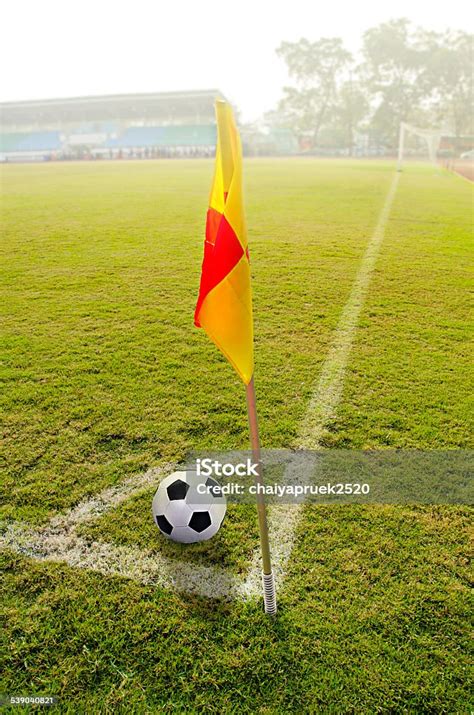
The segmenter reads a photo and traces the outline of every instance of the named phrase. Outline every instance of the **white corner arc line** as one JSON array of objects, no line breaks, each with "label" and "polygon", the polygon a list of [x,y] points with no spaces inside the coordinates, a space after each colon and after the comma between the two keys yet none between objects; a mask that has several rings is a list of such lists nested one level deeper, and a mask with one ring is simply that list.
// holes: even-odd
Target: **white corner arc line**
[{"label": "white corner arc line", "polygon": [[[38,560],[64,562],[71,567],[89,569],[103,574],[122,576],[142,583],[189,592],[208,598],[248,598],[261,593],[261,574],[260,551],[256,548],[247,576],[239,576],[222,567],[197,565],[189,562],[168,559],[156,553],[129,546],[120,546],[105,542],[90,542],[79,535],[76,530],[80,525],[100,518],[104,513],[130,498],[157,484],[163,475],[175,469],[170,465],[165,465],[127,479],[82,502],[64,514],[53,517],[47,525],[35,529],[20,523],[9,525],[0,538],[0,547]],[[370,280],[384,235],[400,175],[397,171],[391,183],[376,226],[367,246],[347,302],[343,310],[317,384],[298,433],[298,446],[303,449],[319,449],[322,435],[329,422],[334,416],[342,395],[346,367]],[[270,538],[276,582],[281,585],[294,542],[302,505],[282,505],[271,508],[269,519]]]},{"label": "white corner arc line", "polygon": [[12,524],[6,530],[1,539],[2,547],[36,560],[51,562],[65,562],[69,567],[86,569],[110,576],[118,576],[131,579],[146,585],[154,585],[192,593],[209,598],[221,597],[228,600],[236,596],[235,580],[231,573],[222,568],[201,565],[164,557],[157,553],[135,547],[117,545],[108,542],[90,541],[79,536],[74,529],[54,531],[48,528],[34,530],[20,524]]}]

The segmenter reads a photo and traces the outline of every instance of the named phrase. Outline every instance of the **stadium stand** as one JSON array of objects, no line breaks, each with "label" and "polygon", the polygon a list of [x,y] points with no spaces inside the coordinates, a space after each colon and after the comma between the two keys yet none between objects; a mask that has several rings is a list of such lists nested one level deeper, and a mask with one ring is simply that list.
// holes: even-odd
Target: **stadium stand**
[{"label": "stadium stand", "polygon": [[23,151],[29,152],[55,150],[59,150],[61,147],[60,133],[56,131],[48,131],[44,132],[34,132],[24,135],[23,137],[18,143],[16,150],[20,152]]},{"label": "stadium stand", "polygon": [[207,156],[214,152],[216,141],[216,131],[214,115],[215,98],[224,98],[218,90],[199,91],[93,97],[2,103],[0,109],[2,130],[0,144],[0,160],[7,161],[95,158],[125,158],[129,156]]},{"label": "stadium stand", "polygon": [[0,152],[3,153],[15,152],[20,142],[28,135],[21,133],[2,133],[0,136]]},{"label": "stadium stand", "polygon": [[98,133],[104,133],[108,134],[119,131],[120,127],[119,123],[110,121],[104,122],[92,122],[82,123],[79,125],[72,128],[73,133],[76,135],[86,135]]},{"label": "stadium stand", "polygon": [[[215,150],[216,134],[214,103],[217,98],[225,99],[220,90],[116,95],[0,103],[1,130],[0,141],[0,161],[37,161],[79,159],[109,159],[212,156]],[[298,153],[299,147],[293,132],[273,121],[261,124],[241,126],[244,152],[250,155],[290,155]]]},{"label": "stadium stand", "polygon": [[126,129],[123,134],[115,138],[108,139],[105,143],[105,147],[110,148],[135,148],[158,147],[198,147],[215,145],[216,141],[216,128],[212,125],[206,126],[165,126],[133,127]]},{"label": "stadium stand", "polygon": [[0,152],[7,154],[10,153],[19,154],[24,153],[29,154],[37,152],[44,152],[61,150],[60,132],[50,131],[48,132],[14,133],[12,134],[2,134],[0,140]]}]

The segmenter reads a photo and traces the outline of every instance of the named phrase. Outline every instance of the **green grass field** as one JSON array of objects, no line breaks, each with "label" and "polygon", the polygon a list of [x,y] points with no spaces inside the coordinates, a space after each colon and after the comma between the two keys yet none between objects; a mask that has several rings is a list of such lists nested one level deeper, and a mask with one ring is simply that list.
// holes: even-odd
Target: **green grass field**
[{"label": "green grass field", "polygon": [[[473,706],[469,688],[469,546],[471,510],[461,506],[309,506],[305,509],[274,622],[263,615],[260,602],[211,600],[55,563],[38,561],[7,550],[2,554],[7,620],[1,693],[56,695],[62,712],[295,713],[469,713]],[[212,161],[164,161],[3,166],[2,170],[3,441],[2,516],[5,525],[16,521],[39,527],[84,499],[147,469],[177,461],[193,449],[247,448],[248,432],[242,384],[202,331],[193,328]],[[467,292],[472,234],[472,187],[458,176],[410,164],[402,174],[350,357],[340,407],[322,437],[323,447],[463,449],[472,447],[472,352]],[[296,447],[299,428],[366,247],[374,229],[395,171],[392,162],[294,160],[246,160],[246,199],[253,278],[256,342],[256,385],[263,447]],[[232,504],[221,532],[211,542],[187,548],[164,541],[150,519],[151,489],[81,527],[83,538],[134,546],[193,563],[219,565],[244,573],[258,540],[253,507]]]}]

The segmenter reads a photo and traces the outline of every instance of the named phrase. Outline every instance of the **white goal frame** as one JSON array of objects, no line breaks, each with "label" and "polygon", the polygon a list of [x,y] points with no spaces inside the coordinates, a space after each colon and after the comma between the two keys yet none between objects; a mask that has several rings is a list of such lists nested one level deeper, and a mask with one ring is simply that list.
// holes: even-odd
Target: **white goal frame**
[{"label": "white goal frame", "polygon": [[425,129],[416,127],[405,122],[401,122],[400,127],[398,153],[397,171],[402,171],[405,146],[405,140],[407,133],[423,138],[426,141],[430,160],[430,161],[435,167],[437,164],[437,153],[443,133],[444,133],[442,129]]}]

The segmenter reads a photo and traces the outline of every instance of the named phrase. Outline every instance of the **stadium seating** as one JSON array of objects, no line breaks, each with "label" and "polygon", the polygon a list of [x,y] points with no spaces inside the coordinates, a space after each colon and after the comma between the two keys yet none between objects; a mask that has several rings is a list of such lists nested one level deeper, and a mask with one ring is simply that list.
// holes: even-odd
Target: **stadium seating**
[{"label": "stadium seating", "polygon": [[19,144],[19,151],[35,151],[58,150],[61,148],[60,132],[55,131],[47,131],[43,132],[34,132],[27,135]]},{"label": "stadium seating", "polygon": [[109,139],[105,144],[106,147],[113,148],[126,148],[141,147],[162,146],[162,127],[129,127],[120,137],[113,139]]},{"label": "stadium seating", "polygon": [[109,121],[103,121],[101,122],[86,122],[74,127],[70,132],[72,135],[91,134],[110,134],[119,131],[119,126],[117,122]]},{"label": "stadium seating", "polygon": [[19,143],[26,135],[23,133],[5,133],[7,134],[0,133],[0,152],[14,152]]},{"label": "stadium seating", "polygon": [[214,122],[214,102],[223,95],[218,89],[176,92],[125,94],[0,103],[1,124],[0,149],[0,161],[82,160],[142,158],[146,159],[210,156],[216,144],[216,128]]},{"label": "stadium seating", "polygon": [[[118,124],[110,121],[100,123],[84,123],[76,127],[69,135],[71,140],[75,138],[74,145],[80,144],[77,139],[84,135],[90,139],[92,130],[96,131],[100,125],[100,134],[109,136],[102,144],[102,137],[96,146],[106,149],[135,149],[188,147],[193,148],[214,146],[216,142],[216,127],[212,125],[177,125],[129,127],[116,137],[110,135],[118,131]],[[61,151],[65,144],[69,143],[67,139],[62,139],[59,131],[40,131],[25,133],[6,133],[0,136],[0,152],[7,154]]]},{"label": "stadium seating", "polygon": [[174,126],[164,127],[165,133],[165,144],[169,146],[203,146],[214,145],[216,142],[216,129],[213,125],[205,126],[192,126]]},{"label": "stadium seating", "polygon": [[180,146],[208,146],[216,144],[216,127],[212,125],[197,126],[199,125],[187,125],[181,126],[158,126],[130,127],[118,138],[106,140],[105,147],[110,148],[173,147]]},{"label": "stadium seating", "polygon": [[42,151],[59,150],[61,147],[60,133],[56,131],[46,131],[44,132],[18,133],[12,134],[3,134],[1,138],[0,150],[3,152],[29,152]]}]

